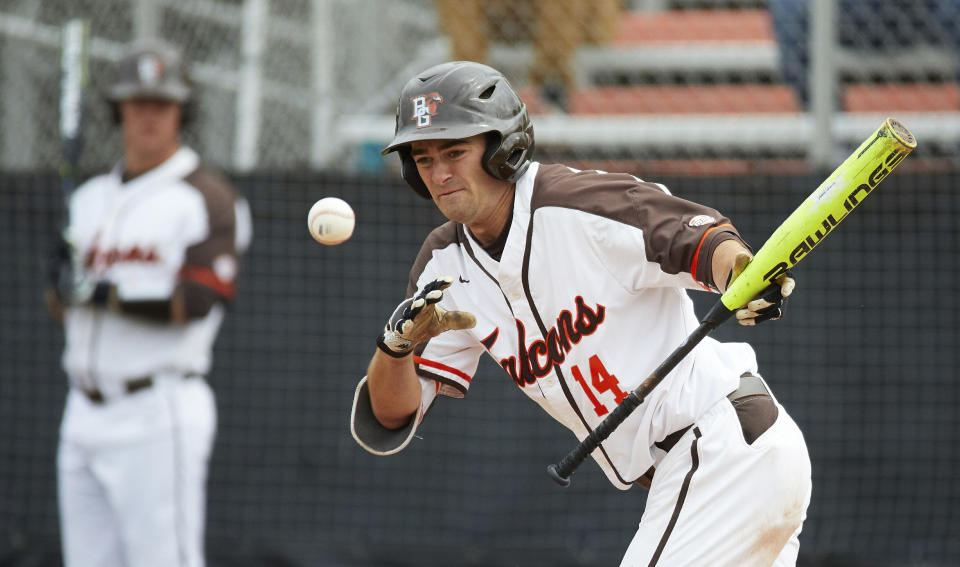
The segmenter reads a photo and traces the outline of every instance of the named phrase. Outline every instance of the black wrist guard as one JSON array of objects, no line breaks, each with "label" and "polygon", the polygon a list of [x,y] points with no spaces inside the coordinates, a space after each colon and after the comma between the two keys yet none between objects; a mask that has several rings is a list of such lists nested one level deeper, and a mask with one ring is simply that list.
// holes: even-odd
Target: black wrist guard
[{"label": "black wrist guard", "polygon": [[378,337],[376,343],[378,348],[385,353],[394,358],[403,358],[409,355],[413,352],[412,349],[405,352],[401,352],[395,351],[386,345],[385,340],[385,334],[381,333]]}]

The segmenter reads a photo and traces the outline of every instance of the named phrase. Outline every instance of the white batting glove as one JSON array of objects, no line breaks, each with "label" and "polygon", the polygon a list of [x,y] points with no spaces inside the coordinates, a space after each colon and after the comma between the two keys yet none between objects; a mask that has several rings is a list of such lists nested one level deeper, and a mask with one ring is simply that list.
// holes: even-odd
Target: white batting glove
[{"label": "white batting glove", "polygon": [[784,275],[757,297],[749,302],[744,308],[738,310],[735,315],[740,324],[746,326],[752,326],[768,320],[777,320],[783,315],[786,299],[792,292],[795,286],[795,280],[788,275]]},{"label": "white batting glove", "polygon": [[[735,313],[738,323],[744,326],[753,326],[766,321],[779,319],[783,314],[785,308],[786,298],[790,296],[795,287],[795,281],[789,270],[771,285]],[[745,252],[737,255],[732,273],[731,282],[742,272],[752,258]]]},{"label": "white batting glove", "polygon": [[409,355],[416,345],[449,330],[469,329],[475,326],[477,320],[473,314],[463,311],[449,311],[436,304],[443,298],[443,290],[452,284],[454,278],[446,276],[427,283],[419,294],[400,303],[391,316],[377,340],[378,347],[388,355],[399,358]]}]

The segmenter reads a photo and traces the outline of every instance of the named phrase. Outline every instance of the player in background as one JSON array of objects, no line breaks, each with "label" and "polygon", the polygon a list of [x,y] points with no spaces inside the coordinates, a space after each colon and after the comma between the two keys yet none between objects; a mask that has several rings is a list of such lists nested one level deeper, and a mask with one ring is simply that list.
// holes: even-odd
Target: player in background
[{"label": "player in background", "polygon": [[[627,175],[532,162],[535,135],[524,104],[500,72],[479,63],[453,62],[429,68],[408,81],[399,97],[395,136],[383,153],[399,152],[404,180],[422,197],[430,198],[450,221],[435,229],[425,241],[411,271],[405,299],[390,316],[364,378],[356,389],[351,425],[354,438],[371,453],[386,455],[404,449],[437,396],[464,397],[483,353],[490,355],[525,394],[581,440],[699,324],[687,289],[723,292],[752,256],[730,221],[713,209],[672,196],[666,187]],[[621,565],[794,565],[811,489],[810,462],[802,433],[759,375],[755,353],[747,343],[722,343],[707,336],[592,455],[613,485],[624,490],[638,483],[651,490],[638,528]],[[783,298],[791,293],[794,280],[786,276],[736,315],[747,326],[780,316]]]},{"label": "player in background", "polygon": [[57,465],[63,556],[66,567],[195,567],[204,565],[206,480],[216,425],[215,397],[205,378],[211,367],[212,348],[229,302],[233,301],[240,254],[247,248],[252,235],[250,215],[246,203],[224,179],[201,164],[197,153],[181,144],[180,134],[194,89],[177,49],[158,40],[133,44],[111,71],[105,95],[122,130],[123,157],[110,172],[91,179],[78,188],[69,201],[69,219],[64,238],[73,273],[64,286],[53,265],[47,304],[64,325],[65,345],[62,363],[70,384],[61,426]]}]

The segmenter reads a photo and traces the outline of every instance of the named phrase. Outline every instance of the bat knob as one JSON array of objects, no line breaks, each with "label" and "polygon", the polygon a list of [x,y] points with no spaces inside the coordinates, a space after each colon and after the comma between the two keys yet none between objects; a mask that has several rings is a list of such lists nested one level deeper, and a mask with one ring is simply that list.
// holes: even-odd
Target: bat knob
[{"label": "bat knob", "polygon": [[558,468],[556,464],[552,464],[547,467],[548,475],[559,485],[563,487],[568,487],[570,484],[570,477],[565,477],[561,475]]}]

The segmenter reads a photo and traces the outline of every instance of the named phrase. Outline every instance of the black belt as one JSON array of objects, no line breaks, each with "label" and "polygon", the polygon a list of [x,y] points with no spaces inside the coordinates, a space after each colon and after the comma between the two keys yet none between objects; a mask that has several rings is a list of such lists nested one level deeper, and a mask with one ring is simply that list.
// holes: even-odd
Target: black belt
[{"label": "black belt", "polygon": [[[124,394],[131,394],[142,390],[151,388],[154,383],[154,377],[149,375],[127,380],[124,383]],[[106,398],[101,390],[96,388],[88,390],[86,389],[81,389],[84,395],[92,402],[96,404],[101,404],[105,402]],[[201,374],[192,373],[183,375],[185,379],[197,377],[201,377]]]},{"label": "black belt", "polygon": [[[727,396],[736,412],[746,444],[751,444],[775,422],[778,415],[778,409],[772,398],[768,389],[762,379],[750,373],[746,373],[741,376],[739,387]],[[663,440],[653,443],[656,447],[666,452],[670,451],[680,439],[693,425],[692,424],[666,436]],[[651,466],[642,476],[635,481],[639,485],[649,489],[656,468]]]}]

